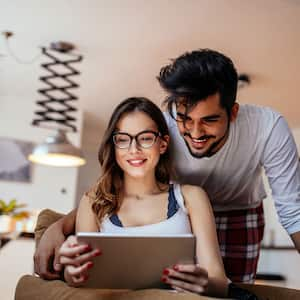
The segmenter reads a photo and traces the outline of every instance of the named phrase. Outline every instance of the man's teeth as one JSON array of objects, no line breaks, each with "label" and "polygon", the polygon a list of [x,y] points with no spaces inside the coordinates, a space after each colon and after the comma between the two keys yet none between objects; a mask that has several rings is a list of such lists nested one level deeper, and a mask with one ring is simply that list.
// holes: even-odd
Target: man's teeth
[{"label": "man's teeth", "polygon": [[209,139],[205,138],[203,139],[192,139],[193,142],[199,143],[204,142],[208,140]]}]

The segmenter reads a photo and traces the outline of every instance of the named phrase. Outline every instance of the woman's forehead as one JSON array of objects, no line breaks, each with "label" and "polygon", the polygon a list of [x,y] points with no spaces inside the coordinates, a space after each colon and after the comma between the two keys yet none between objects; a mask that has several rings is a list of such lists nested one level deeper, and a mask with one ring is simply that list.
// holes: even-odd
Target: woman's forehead
[{"label": "woman's forehead", "polygon": [[143,112],[138,111],[134,111],[134,112],[125,113],[116,124],[116,128],[121,131],[134,131],[138,130],[139,131],[151,129],[157,129],[157,126],[153,119],[150,116]]}]

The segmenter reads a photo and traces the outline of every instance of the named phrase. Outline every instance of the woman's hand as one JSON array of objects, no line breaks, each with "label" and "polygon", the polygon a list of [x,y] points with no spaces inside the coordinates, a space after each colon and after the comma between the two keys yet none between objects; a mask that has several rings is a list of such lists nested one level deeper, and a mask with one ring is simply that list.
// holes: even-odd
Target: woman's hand
[{"label": "woman's hand", "polygon": [[199,294],[207,293],[208,283],[208,272],[196,264],[177,264],[172,268],[168,268],[164,269],[162,278],[161,279],[164,283],[168,284],[173,288],[178,291],[187,291]]},{"label": "woman's hand", "polygon": [[59,255],[60,263],[65,267],[64,271],[64,275],[65,279],[69,285],[74,286],[79,286],[83,284],[87,280],[88,276],[88,271],[93,265],[93,258],[100,255],[101,251],[98,249],[92,249],[89,245],[85,244],[79,244],[77,240],[76,236],[69,236],[67,240],[63,243],[59,251]]}]

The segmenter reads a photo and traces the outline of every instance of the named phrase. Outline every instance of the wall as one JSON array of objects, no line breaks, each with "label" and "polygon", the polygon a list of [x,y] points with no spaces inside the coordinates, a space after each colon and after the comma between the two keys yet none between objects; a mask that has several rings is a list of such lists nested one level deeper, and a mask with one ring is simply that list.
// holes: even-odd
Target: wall
[{"label": "wall", "polygon": [[[8,56],[1,59],[0,71],[1,75],[0,92],[0,137],[8,137],[37,143],[41,142],[49,135],[53,133],[53,130],[37,127],[31,125],[34,116],[34,112],[38,107],[35,103],[36,100],[44,99],[37,93],[37,89],[43,87],[38,78],[42,73],[40,66],[40,62],[48,61],[47,58],[42,58],[31,64],[22,64],[15,62],[12,57]],[[62,212],[66,212],[73,208],[75,204],[77,179],[78,171],[76,168],[60,168],[32,165],[32,182],[26,183],[0,181],[0,199],[10,200],[11,198],[15,198],[19,201],[27,204],[30,209],[50,208]],[[81,121],[82,112],[76,113],[77,119],[77,127],[80,131],[76,134],[72,133],[68,135],[73,144],[79,146],[81,137]],[[72,91],[80,96],[80,89]],[[80,83],[80,76],[75,80]],[[16,90],[15,85],[19,85],[20,88]],[[36,53],[32,51],[31,56]],[[25,48],[25,58],[27,53]],[[33,50],[37,52],[39,48]],[[22,48],[18,51],[22,52]],[[61,192],[64,188],[65,192]]]}]

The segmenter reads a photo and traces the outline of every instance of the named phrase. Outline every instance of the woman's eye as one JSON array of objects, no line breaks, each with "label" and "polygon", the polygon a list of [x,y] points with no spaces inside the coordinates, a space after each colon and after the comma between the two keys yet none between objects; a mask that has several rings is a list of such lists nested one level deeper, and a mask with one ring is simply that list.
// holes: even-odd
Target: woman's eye
[{"label": "woman's eye", "polygon": [[146,136],[144,137],[140,137],[140,141],[152,141],[153,139],[153,137],[151,136]]},{"label": "woman's eye", "polygon": [[117,141],[118,142],[122,143],[127,142],[130,140],[126,138],[118,138]]}]

